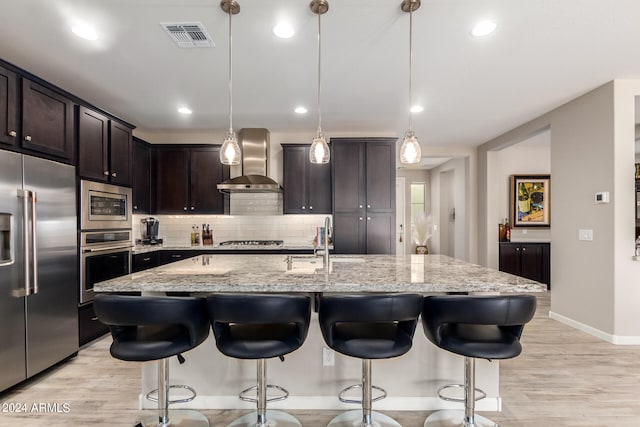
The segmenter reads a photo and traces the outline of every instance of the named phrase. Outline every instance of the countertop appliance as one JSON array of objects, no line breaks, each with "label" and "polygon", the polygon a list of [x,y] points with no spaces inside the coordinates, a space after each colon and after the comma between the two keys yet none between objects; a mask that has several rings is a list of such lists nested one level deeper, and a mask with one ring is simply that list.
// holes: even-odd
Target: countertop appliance
[{"label": "countertop appliance", "polygon": [[148,244],[155,244],[158,238],[159,226],[159,220],[155,218],[150,217],[140,219],[140,230],[141,236],[143,243],[148,240]]},{"label": "countertop appliance", "polygon": [[76,192],[75,167],[3,150],[0,153],[0,249],[0,310],[2,321],[0,325],[0,392],[77,353],[78,349],[78,303]]}]

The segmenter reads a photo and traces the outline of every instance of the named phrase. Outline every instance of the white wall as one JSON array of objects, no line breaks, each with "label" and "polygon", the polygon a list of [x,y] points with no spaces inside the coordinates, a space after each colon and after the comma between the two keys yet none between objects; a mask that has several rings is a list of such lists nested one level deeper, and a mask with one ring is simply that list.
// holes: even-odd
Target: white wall
[{"label": "white wall", "polygon": [[[632,260],[634,245],[634,136],[634,97],[640,94],[640,80],[616,80],[600,87],[479,147],[478,158],[479,227],[481,254],[484,249],[489,249],[489,234],[495,233],[495,218],[488,218],[487,189],[490,151],[524,140],[545,129],[550,129],[551,141],[551,211],[553,227],[551,233],[551,316],[585,331],[615,343],[640,343],[640,311],[637,307],[640,296],[640,263]],[[610,191],[611,204],[594,204],[594,194],[600,191]],[[594,236],[593,241],[578,241],[578,229],[592,229]],[[483,263],[488,263],[485,255]]]},{"label": "white wall", "polygon": [[433,232],[431,238],[433,253],[440,253],[443,246],[443,240],[448,237],[441,234],[441,224],[449,218],[442,218],[440,205],[441,177],[442,172],[453,171],[455,194],[455,199],[454,203],[456,216],[455,225],[455,258],[471,261],[470,238],[473,233],[470,220],[472,214],[470,201],[472,196],[470,190],[470,157],[460,157],[451,160],[437,167],[430,170],[431,196],[431,211],[433,224],[438,225],[438,229]]},{"label": "white wall", "polygon": [[[503,223],[505,218],[509,218],[509,208],[510,176],[516,174],[550,174],[551,167],[550,156],[550,132],[545,130],[519,143],[500,150],[488,152],[487,165],[487,218],[494,223],[493,229],[489,226],[487,238],[487,266],[498,269],[498,224]],[[529,241],[546,242],[550,241],[551,228],[511,228],[511,241]],[[551,190],[553,193],[553,177],[551,183]],[[553,215],[553,208],[550,213]],[[553,218],[551,222],[553,227]]]}]

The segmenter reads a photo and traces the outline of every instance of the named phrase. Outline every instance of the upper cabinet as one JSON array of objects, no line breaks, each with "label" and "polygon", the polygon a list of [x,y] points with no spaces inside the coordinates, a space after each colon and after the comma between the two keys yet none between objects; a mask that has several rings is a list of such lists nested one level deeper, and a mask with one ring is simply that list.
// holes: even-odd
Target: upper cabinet
[{"label": "upper cabinet", "polygon": [[212,214],[224,214],[224,196],[217,190],[216,185],[229,178],[229,167],[221,164],[219,160],[220,146],[205,145],[195,146],[166,146],[154,148],[156,152],[156,171],[155,188],[156,212],[160,214],[183,213]]},{"label": "upper cabinet", "polygon": [[78,112],[78,135],[79,157],[78,172],[81,177],[107,182],[118,185],[130,186],[132,182],[132,129],[102,114],[81,105]]},{"label": "upper cabinet", "polygon": [[0,66],[0,144],[16,145],[17,134],[18,130],[18,110],[17,106],[18,92],[18,83],[16,74]]},{"label": "upper cabinet", "polygon": [[63,95],[36,83],[26,78],[22,78],[22,108],[21,145],[24,149],[56,157],[75,164],[74,125],[74,105],[72,101]]},{"label": "upper cabinet", "polygon": [[150,213],[151,205],[150,201],[151,191],[151,146],[146,142],[133,137],[133,166],[132,185],[133,213]]},{"label": "upper cabinet", "polygon": [[354,253],[379,254],[395,254],[395,138],[332,138],[333,187],[334,243],[335,252],[343,254]]},{"label": "upper cabinet", "polygon": [[284,190],[283,201],[283,213],[288,214],[331,214],[331,164],[312,164],[309,160],[309,145],[288,144],[283,146],[283,186]]}]

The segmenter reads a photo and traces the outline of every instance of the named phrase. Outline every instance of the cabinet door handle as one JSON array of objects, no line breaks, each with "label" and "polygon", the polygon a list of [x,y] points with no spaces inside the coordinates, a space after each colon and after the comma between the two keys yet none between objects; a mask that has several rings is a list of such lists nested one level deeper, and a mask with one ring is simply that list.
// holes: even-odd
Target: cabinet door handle
[{"label": "cabinet door handle", "polygon": [[10,131],[9,130],[8,135],[12,137],[16,137],[17,134],[16,131],[12,130],[13,131]]},{"label": "cabinet door handle", "polygon": [[363,219],[363,217],[359,217],[359,220],[362,221]]},{"label": "cabinet door handle", "polygon": [[314,208],[311,206],[309,206],[309,209],[311,210]]},{"label": "cabinet door handle", "polygon": [[367,208],[371,208],[372,207],[368,204],[367,203]]},{"label": "cabinet door handle", "polygon": [[136,210],[138,210],[138,206],[136,205],[134,205],[133,209]]},{"label": "cabinet door handle", "polygon": [[367,217],[367,220],[370,221],[371,219],[371,217]]},{"label": "cabinet door handle", "polygon": [[105,171],[104,170],[103,175],[108,176],[109,175],[109,171]]},{"label": "cabinet door handle", "polygon": [[187,211],[187,207],[186,206],[182,208],[184,209],[182,210]]},{"label": "cabinet door handle", "polygon": [[191,208],[192,212],[195,208],[193,205]]},{"label": "cabinet door handle", "polygon": [[517,246],[516,251],[520,251],[520,248],[518,247]]},{"label": "cabinet door handle", "polygon": [[117,173],[115,172],[114,171],[111,175],[113,176],[111,177],[117,177]]},{"label": "cabinet door handle", "polygon": [[30,135],[26,135],[24,138],[24,140],[28,141],[32,141],[32,137]]},{"label": "cabinet door handle", "polygon": [[91,320],[92,321],[98,321],[98,317],[97,316],[91,317],[90,321]]},{"label": "cabinet door handle", "polygon": [[306,210],[306,207],[304,206],[301,207],[302,210]]},{"label": "cabinet door handle", "polygon": [[526,248],[522,248],[523,253],[525,250],[526,252]]},{"label": "cabinet door handle", "polygon": [[359,205],[359,208],[363,208],[363,205]]},{"label": "cabinet door handle", "polygon": [[149,261],[152,259],[149,257],[145,258],[143,258],[143,261]]},{"label": "cabinet door handle", "polygon": [[181,258],[182,256],[183,255],[176,254],[172,254],[171,257],[174,258]]}]

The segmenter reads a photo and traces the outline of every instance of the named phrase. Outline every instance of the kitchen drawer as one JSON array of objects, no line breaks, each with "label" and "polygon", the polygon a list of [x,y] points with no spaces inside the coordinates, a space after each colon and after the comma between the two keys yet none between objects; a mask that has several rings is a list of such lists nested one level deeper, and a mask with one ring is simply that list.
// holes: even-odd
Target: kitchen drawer
[{"label": "kitchen drawer", "polygon": [[203,252],[196,250],[164,250],[160,252],[160,265],[163,265],[197,256]]},{"label": "kitchen drawer", "polygon": [[141,271],[158,266],[160,262],[159,250],[158,251],[150,252],[138,254],[133,255],[132,260],[132,273]]},{"label": "kitchen drawer", "polygon": [[93,303],[89,303],[79,307],[78,311],[79,329],[79,345],[81,346],[109,332],[109,328],[97,319],[93,307]]}]

